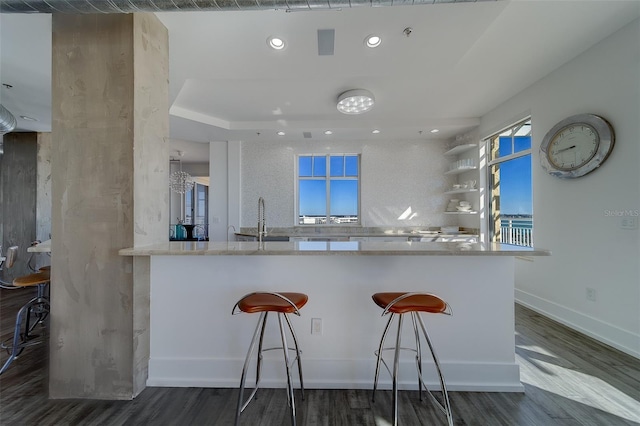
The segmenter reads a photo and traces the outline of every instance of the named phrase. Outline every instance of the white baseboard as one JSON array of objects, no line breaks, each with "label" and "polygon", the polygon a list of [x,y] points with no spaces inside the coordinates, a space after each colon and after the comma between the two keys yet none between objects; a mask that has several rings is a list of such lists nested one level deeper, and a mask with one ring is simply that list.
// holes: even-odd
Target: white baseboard
[{"label": "white baseboard", "polygon": [[[165,359],[151,358],[149,365],[149,376],[146,386],[169,387],[238,387],[243,365],[243,359]],[[496,392],[525,392],[520,380],[519,366],[515,363],[441,363],[448,391]],[[303,376],[305,388],[312,389],[372,389],[375,366],[374,360],[311,359],[303,358]],[[264,359],[261,387],[270,388],[281,388],[286,386],[286,378],[281,359]],[[417,389],[417,376],[414,360],[400,362],[399,389]],[[422,366],[426,382],[430,389],[440,388],[433,364],[425,361]],[[385,369],[381,367],[379,389],[391,389],[391,378]],[[253,383],[255,366],[251,365],[247,381],[248,386]],[[294,382],[298,387],[297,370],[294,366],[291,371]]]},{"label": "white baseboard", "polygon": [[550,301],[517,289],[515,291],[515,298],[516,302],[543,315],[612,347],[639,359],[640,357],[640,335],[635,334],[597,319]]}]

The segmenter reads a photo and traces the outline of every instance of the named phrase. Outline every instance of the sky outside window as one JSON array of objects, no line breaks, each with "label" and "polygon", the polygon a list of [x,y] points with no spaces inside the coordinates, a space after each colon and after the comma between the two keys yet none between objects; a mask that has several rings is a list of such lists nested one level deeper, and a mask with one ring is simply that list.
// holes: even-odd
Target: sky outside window
[{"label": "sky outside window", "polygon": [[[522,157],[500,163],[500,211],[502,215],[532,215],[532,203],[531,154]],[[499,157],[502,157],[526,150],[531,149],[531,136],[517,136],[512,139],[511,137],[500,137],[499,144]]]}]

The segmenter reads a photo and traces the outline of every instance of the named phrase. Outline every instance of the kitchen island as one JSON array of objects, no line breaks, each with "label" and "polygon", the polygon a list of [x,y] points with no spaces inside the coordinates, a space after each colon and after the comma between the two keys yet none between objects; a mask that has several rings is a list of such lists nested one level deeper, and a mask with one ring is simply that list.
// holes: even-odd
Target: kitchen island
[{"label": "kitchen island", "polygon": [[[340,241],[304,241],[300,242],[176,242],[119,250],[122,256],[151,256],[150,351],[148,386],[237,387],[247,348],[258,316],[246,314],[231,317],[231,309],[237,300],[251,291],[293,291],[306,293],[310,298],[300,317],[291,317],[303,352],[303,370],[306,388],[371,388],[377,345],[386,320],[371,299],[372,293],[384,291],[410,291],[433,292],[449,302],[454,316],[425,315],[450,390],[470,391],[523,391],[515,358],[514,315],[514,260],[516,256],[547,256],[549,251],[495,244]],[[285,387],[281,356],[278,351],[266,354],[262,382],[265,387]],[[415,360],[408,353],[401,364],[401,387],[414,389],[415,385]],[[311,333],[311,318],[321,318],[321,333]],[[428,384],[437,381],[425,358]],[[275,339],[278,335],[275,328],[268,327],[265,339]],[[382,389],[391,383],[387,374],[381,376]]]}]

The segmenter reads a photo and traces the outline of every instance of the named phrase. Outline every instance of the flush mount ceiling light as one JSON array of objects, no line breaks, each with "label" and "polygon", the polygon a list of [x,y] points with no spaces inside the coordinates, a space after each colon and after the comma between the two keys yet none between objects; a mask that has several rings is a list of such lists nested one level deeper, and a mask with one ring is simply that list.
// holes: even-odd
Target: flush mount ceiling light
[{"label": "flush mount ceiling light", "polygon": [[280,50],[284,49],[285,45],[285,44],[284,40],[278,37],[277,37],[272,36],[267,39],[267,43],[269,47],[273,48],[275,50]]},{"label": "flush mount ceiling light", "polygon": [[361,114],[370,110],[373,108],[375,101],[374,95],[370,91],[363,89],[353,89],[355,90],[350,90],[343,93],[338,97],[337,109],[342,113],[352,115]]},{"label": "flush mount ceiling light", "polygon": [[435,128],[430,131],[430,132],[435,134],[436,133],[440,132],[439,131],[439,129],[435,129]]},{"label": "flush mount ceiling light", "polygon": [[380,132],[380,130],[376,129],[375,129],[371,132],[374,134],[379,134]]},{"label": "flush mount ceiling light", "polygon": [[284,136],[285,134],[286,133],[282,131],[278,131],[277,134],[279,136]]},{"label": "flush mount ceiling light", "polygon": [[330,130],[328,130],[324,131],[325,136],[326,135],[330,135],[334,133]]},{"label": "flush mount ceiling light", "polygon": [[367,47],[372,48],[378,47],[381,43],[381,38],[378,36],[374,35],[370,35],[365,38],[365,44]]}]

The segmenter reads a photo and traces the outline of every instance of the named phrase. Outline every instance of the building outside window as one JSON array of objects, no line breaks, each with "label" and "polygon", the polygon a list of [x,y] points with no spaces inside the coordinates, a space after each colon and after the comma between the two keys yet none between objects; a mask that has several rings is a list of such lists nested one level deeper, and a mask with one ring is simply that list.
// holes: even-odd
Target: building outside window
[{"label": "building outside window", "polygon": [[490,154],[489,161],[489,186],[488,190],[489,200],[489,228],[492,241],[503,243],[532,247],[533,243],[532,179],[531,174],[531,120],[528,118],[498,133],[491,136],[485,140]]},{"label": "building outside window", "polygon": [[358,154],[325,154],[321,155],[298,155],[297,160],[297,225],[319,225],[360,224],[359,180],[360,159]]}]

